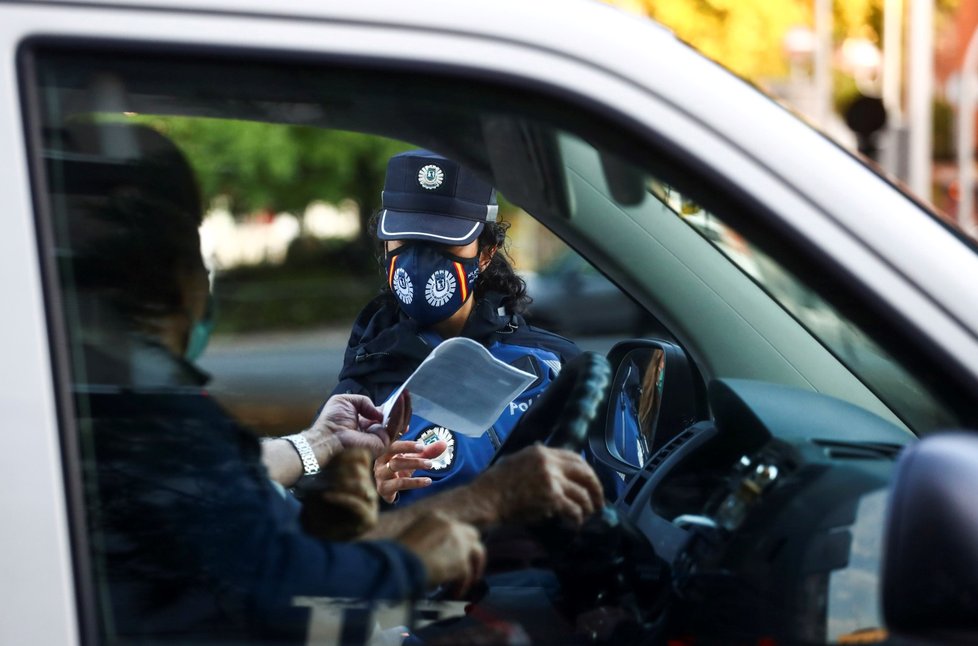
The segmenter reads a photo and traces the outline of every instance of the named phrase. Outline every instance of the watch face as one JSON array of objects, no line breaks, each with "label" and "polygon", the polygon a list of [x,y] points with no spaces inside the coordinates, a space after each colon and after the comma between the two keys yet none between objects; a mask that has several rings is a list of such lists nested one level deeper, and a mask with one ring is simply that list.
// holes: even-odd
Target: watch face
[{"label": "watch face", "polygon": [[453,432],[441,426],[434,426],[427,429],[419,436],[419,440],[426,445],[430,445],[440,440],[446,442],[447,446],[446,450],[440,455],[432,459],[432,465],[431,470],[441,470],[446,469],[453,464],[455,457],[455,440]]}]

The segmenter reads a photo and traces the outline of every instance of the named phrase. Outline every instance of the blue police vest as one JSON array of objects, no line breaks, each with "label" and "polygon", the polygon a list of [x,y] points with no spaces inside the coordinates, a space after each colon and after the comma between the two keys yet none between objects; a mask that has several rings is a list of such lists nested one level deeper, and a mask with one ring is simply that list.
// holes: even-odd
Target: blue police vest
[{"label": "blue police vest", "polygon": [[[435,424],[417,415],[412,416],[408,433],[401,439],[410,440],[419,440],[427,444],[442,440],[448,444],[447,450],[434,460],[432,469],[415,471],[414,477],[430,477],[432,485],[421,489],[403,491],[399,494],[397,505],[409,504],[422,498],[469,482],[485,469],[499,446],[506,438],[520,418],[556,377],[560,370],[561,360],[556,353],[543,349],[496,342],[488,347],[489,352],[496,358],[537,375],[537,379],[519,396],[510,403],[492,427],[479,437],[473,438]],[[433,346],[440,342],[436,335],[425,333],[425,337]]]},{"label": "blue police vest", "polygon": [[[405,504],[448,488],[468,482],[486,468],[497,447],[508,435],[518,420],[559,373],[561,365],[581,352],[572,342],[558,335],[531,326],[518,314],[506,312],[504,305],[504,295],[490,292],[476,304],[461,334],[482,343],[496,358],[538,376],[535,382],[506,408],[493,427],[480,437],[472,438],[440,428],[418,416],[411,418],[409,432],[403,439],[421,439],[430,443],[444,438],[451,446],[431,470],[415,472],[416,476],[430,476],[434,484],[424,489],[401,493],[398,504]],[[423,330],[401,313],[392,297],[383,294],[367,305],[354,323],[339,380],[332,393],[354,393],[368,395],[376,404],[386,400],[408,377],[442,339],[429,330]]]}]

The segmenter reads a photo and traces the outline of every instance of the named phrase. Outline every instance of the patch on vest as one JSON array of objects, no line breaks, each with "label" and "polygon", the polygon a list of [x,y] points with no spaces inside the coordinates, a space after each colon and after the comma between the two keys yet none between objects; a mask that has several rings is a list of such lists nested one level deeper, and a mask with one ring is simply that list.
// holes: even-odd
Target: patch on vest
[{"label": "patch on vest", "polygon": [[422,432],[418,439],[425,445],[430,445],[440,440],[447,442],[447,449],[440,455],[431,459],[432,463],[431,470],[440,470],[448,468],[453,464],[455,457],[455,439],[453,433],[449,430],[440,426],[434,426]]}]

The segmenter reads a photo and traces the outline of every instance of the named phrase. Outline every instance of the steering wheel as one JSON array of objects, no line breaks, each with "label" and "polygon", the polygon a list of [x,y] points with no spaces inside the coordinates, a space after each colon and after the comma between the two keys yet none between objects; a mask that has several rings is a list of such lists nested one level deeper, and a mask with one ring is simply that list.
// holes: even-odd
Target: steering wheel
[{"label": "steering wheel", "polygon": [[490,463],[492,465],[502,457],[516,452],[539,441],[548,447],[568,449],[577,452],[583,450],[587,442],[588,428],[596,419],[600,404],[607,394],[611,373],[610,364],[604,356],[594,352],[585,352],[563,366],[557,378],[521,418],[497,451]]},{"label": "steering wheel", "polygon": [[[608,505],[603,510],[588,518],[582,528],[569,528],[565,521],[557,518],[545,519],[525,526],[511,525],[494,528],[493,534],[483,535],[488,550],[504,548],[516,537],[516,549],[528,549],[518,540],[525,535],[542,546],[560,583],[565,604],[582,611],[596,606],[603,593],[610,599],[626,598],[627,589],[639,575],[629,571],[635,564],[642,573],[659,571],[653,565],[646,566],[654,552],[640,533]],[[549,447],[580,452],[585,448],[591,424],[605,424],[603,401],[607,398],[612,374],[611,365],[604,356],[593,352],[585,352],[564,366],[559,376],[522,417],[493,457],[493,463],[538,441]]]}]

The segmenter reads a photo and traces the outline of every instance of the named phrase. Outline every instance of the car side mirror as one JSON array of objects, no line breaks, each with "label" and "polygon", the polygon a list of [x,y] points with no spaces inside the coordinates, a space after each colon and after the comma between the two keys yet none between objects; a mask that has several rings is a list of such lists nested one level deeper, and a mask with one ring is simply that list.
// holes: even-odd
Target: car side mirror
[{"label": "car side mirror", "polygon": [[592,426],[588,439],[589,448],[597,462],[621,474],[625,480],[637,473],[652,454],[687,427],[706,416],[704,388],[695,370],[682,348],[668,341],[653,339],[638,339],[619,342],[608,353],[613,376],[604,414],[605,423]]},{"label": "car side mirror", "polygon": [[886,525],[882,583],[883,612],[887,628],[898,636],[927,640],[975,642],[978,638],[978,490],[978,436],[972,433],[955,432],[933,435],[907,447],[900,457],[892,485]]}]

